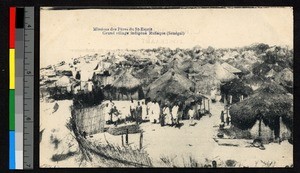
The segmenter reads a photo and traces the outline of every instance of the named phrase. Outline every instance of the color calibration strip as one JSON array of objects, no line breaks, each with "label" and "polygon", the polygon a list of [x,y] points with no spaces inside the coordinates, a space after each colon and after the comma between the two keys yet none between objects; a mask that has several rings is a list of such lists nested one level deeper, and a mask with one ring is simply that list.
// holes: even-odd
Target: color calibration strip
[{"label": "color calibration strip", "polygon": [[9,17],[10,15],[9,23],[10,21],[9,28],[9,143],[10,141],[9,150],[9,169],[16,169],[15,150],[15,34],[16,14],[16,8],[14,7],[10,7],[9,13],[10,13]]},{"label": "color calibration strip", "polygon": [[9,151],[9,169],[33,169],[33,96],[34,98],[33,92],[34,82],[33,78],[34,56],[34,48],[33,44],[34,38],[34,23],[33,19],[34,15],[34,7],[28,7],[22,8],[10,7],[10,21],[9,52],[9,76],[10,80],[9,85],[9,140],[10,144]]}]

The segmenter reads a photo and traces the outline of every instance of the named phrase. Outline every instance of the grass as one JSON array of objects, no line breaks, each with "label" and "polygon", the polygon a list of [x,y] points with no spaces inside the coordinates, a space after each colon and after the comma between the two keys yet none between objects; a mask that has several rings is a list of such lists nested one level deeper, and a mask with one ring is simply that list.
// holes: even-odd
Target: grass
[{"label": "grass", "polygon": [[75,155],[76,153],[77,152],[72,152],[68,151],[70,152],[63,154],[54,154],[51,158],[52,161],[56,161],[56,162],[65,160]]},{"label": "grass", "polygon": [[[161,156],[160,159],[162,166],[177,168],[179,167],[190,168],[213,168],[213,166],[212,162],[215,161],[218,168],[240,168],[245,167],[240,163],[235,160],[231,159],[225,160],[226,161],[218,160],[211,160],[206,158],[204,159],[205,161],[201,163],[202,162],[197,161],[193,156],[189,156],[186,158],[182,157],[181,160],[181,162],[177,162],[179,161],[175,159],[177,158],[176,156],[172,157],[168,156]],[[260,161],[262,165],[261,167],[267,167],[267,168],[271,167],[275,167],[276,163],[275,161],[264,161],[260,160]],[[287,165],[287,167],[293,167],[293,165]],[[256,166],[258,163],[257,161]]]}]

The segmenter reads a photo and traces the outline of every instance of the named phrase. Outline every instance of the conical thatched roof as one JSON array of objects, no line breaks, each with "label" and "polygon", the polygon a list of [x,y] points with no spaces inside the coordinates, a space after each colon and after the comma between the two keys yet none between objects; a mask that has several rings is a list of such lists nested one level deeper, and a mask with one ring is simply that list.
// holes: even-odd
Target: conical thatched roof
[{"label": "conical thatched roof", "polygon": [[120,89],[130,90],[134,90],[138,88],[141,84],[140,80],[136,78],[129,73],[131,72],[127,70],[114,81],[113,80],[112,87]]},{"label": "conical thatched roof", "polygon": [[268,84],[264,87],[257,90],[254,94],[240,102],[237,103],[231,106],[230,110],[231,120],[234,125],[242,129],[248,129],[252,127],[258,119],[262,118],[263,122],[267,125],[272,129],[276,128],[275,122],[276,118],[282,117],[283,122],[291,129],[292,128],[293,114],[293,96],[286,91],[283,87],[279,85],[274,82]]},{"label": "conical thatched roof", "polygon": [[230,81],[231,80],[237,77],[232,73],[223,68],[218,62],[214,64],[213,65],[213,66],[215,70],[216,78],[220,80],[222,82]]},{"label": "conical thatched roof", "polygon": [[[193,63],[192,59],[188,59],[186,60],[179,62],[181,63],[176,63],[176,66],[179,70],[184,71],[188,71],[190,67],[191,67]],[[175,59],[174,61],[176,61]]]},{"label": "conical thatched roof", "polygon": [[225,62],[221,64],[223,68],[224,68],[228,71],[232,73],[241,73],[241,70],[238,69]]},{"label": "conical thatched roof", "polygon": [[196,86],[196,91],[201,93],[203,94],[210,95],[211,89],[214,88],[219,88],[221,83],[217,78],[213,76],[197,75],[195,77],[194,75]]},{"label": "conical thatched roof", "polygon": [[137,78],[139,79],[152,78],[158,77],[160,74],[160,72],[161,68],[157,68],[157,65],[150,65],[148,66],[147,66],[142,69],[137,70],[132,72],[132,75]]},{"label": "conical thatched roof", "polygon": [[193,62],[189,70],[189,73],[197,73],[201,72],[202,69],[204,64],[205,64],[205,62],[201,62],[200,60],[196,61],[193,61]]},{"label": "conical thatched roof", "polygon": [[136,70],[132,72],[132,75],[138,79],[142,82],[144,86],[147,86],[156,79],[160,76],[160,72],[161,68],[157,68],[157,65],[151,65],[147,66],[142,69]]},{"label": "conical thatched roof", "polygon": [[231,73],[225,69],[217,62],[218,63],[213,64],[209,64],[209,63],[204,65],[199,68],[199,70],[198,74],[206,76],[212,76],[219,80],[221,82],[226,82],[231,80],[237,77],[232,73]]},{"label": "conical thatched roof", "polygon": [[170,102],[179,101],[185,100],[191,93],[191,92],[194,88],[194,83],[184,76],[178,73],[173,69],[171,69],[159,78],[149,85],[148,90],[147,96],[151,98],[152,100],[163,101],[163,102],[168,101]]},{"label": "conical thatched roof", "polygon": [[265,77],[274,77],[276,73],[276,71],[272,69],[268,72],[267,72]]}]

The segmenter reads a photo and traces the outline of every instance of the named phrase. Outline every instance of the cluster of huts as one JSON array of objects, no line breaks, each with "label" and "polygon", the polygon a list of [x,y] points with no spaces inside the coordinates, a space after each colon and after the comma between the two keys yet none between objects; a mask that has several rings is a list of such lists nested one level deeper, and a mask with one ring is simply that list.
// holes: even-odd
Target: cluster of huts
[{"label": "cluster of huts", "polygon": [[[51,97],[57,99],[74,98],[71,96],[81,93],[93,93],[94,89],[99,89],[103,92],[105,100],[128,100],[132,99],[137,100],[148,99],[162,103],[166,102],[170,103],[179,102],[190,105],[197,101],[201,100],[200,104],[210,103],[210,100],[222,101],[231,104],[230,113],[233,125],[242,129],[255,129],[258,124],[257,136],[267,136],[267,138],[274,138],[286,136],[291,136],[293,115],[293,98],[292,94],[293,88],[293,70],[289,67],[277,63],[273,63],[257,58],[263,54],[257,55],[256,61],[241,53],[242,57],[224,58],[216,58],[216,51],[212,48],[204,50],[196,47],[188,51],[179,49],[173,50],[168,49],[146,50],[128,52],[115,54],[111,53],[100,55],[86,56],[74,59],[69,63],[64,62],[41,69],[41,77],[40,82],[41,98]],[[245,74],[245,69],[240,70],[233,59],[245,62],[245,67],[249,72]],[[261,129],[270,129],[270,131],[266,130]]]}]

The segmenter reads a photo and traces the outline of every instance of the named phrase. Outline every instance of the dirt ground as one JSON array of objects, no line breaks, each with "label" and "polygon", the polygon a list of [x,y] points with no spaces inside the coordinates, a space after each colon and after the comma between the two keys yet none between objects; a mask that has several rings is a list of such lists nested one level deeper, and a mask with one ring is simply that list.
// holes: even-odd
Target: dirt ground
[{"label": "dirt ground", "polygon": [[[261,150],[257,148],[249,147],[219,146],[217,142],[213,139],[217,133],[220,113],[224,105],[218,102],[211,105],[211,117],[207,116],[202,117],[201,120],[195,120],[196,126],[189,126],[189,120],[181,121],[184,125],[180,128],[166,126],[162,127],[158,124],[146,123],[142,123],[140,127],[144,131],[143,136],[143,147],[152,159],[154,166],[159,167],[168,166],[161,161],[161,158],[169,158],[175,166],[184,166],[186,161],[190,158],[194,158],[197,162],[202,164],[209,163],[213,160],[216,160],[218,165],[222,166],[226,160],[236,160],[236,167],[284,167],[293,164],[293,146],[284,140],[281,144],[273,143],[265,145],[265,150]],[[72,140],[70,131],[65,126],[70,116],[70,111],[67,107],[71,105],[71,101],[59,101],[60,108],[56,112],[52,114],[52,109],[55,103],[41,103],[41,121],[40,130],[45,129],[43,135],[43,139],[40,145],[40,160],[41,166],[74,167],[78,167],[78,162],[75,157],[70,157],[63,161],[55,162],[50,159],[54,153],[62,153],[70,151],[76,151],[76,144],[71,147],[67,147],[70,144],[77,143]],[[121,136],[114,136],[107,133],[94,134],[89,140],[105,144],[107,142],[121,146]],[[129,134],[129,145],[138,149],[140,134]],[[128,113],[129,105],[129,101],[114,101],[117,107],[123,113]],[[53,143],[51,143],[50,136],[54,134],[61,140],[61,146],[56,150]],[[236,139],[237,144],[244,141]]]}]

